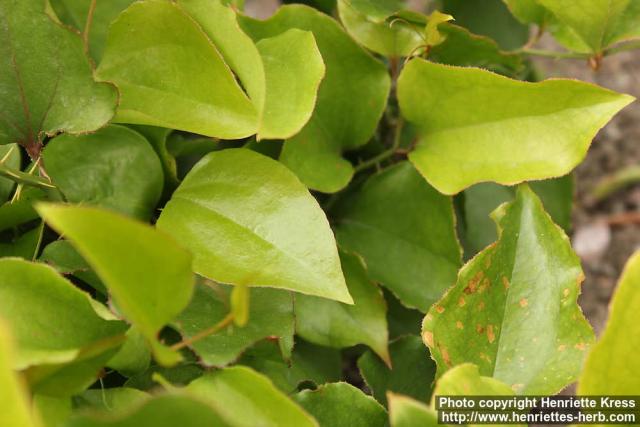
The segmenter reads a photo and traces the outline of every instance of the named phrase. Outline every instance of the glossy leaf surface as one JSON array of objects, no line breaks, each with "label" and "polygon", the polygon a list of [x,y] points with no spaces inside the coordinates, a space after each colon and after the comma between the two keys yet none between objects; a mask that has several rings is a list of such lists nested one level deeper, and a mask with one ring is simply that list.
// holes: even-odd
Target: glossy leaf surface
[{"label": "glossy leaf surface", "polygon": [[169,233],[194,254],[194,270],[201,275],[222,283],[256,286],[266,286],[282,288],[350,303],[351,301],[340,267],[335,242],[324,213],[302,183],[286,167],[271,159],[246,149],[232,149],[212,153],[201,160],[189,173],[164,209],[158,221],[158,227]]},{"label": "glossy leaf surface", "polygon": [[398,83],[398,95],[403,115],[421,129],[421,136],[415,151],[410,154],[410,160],[435,188],[446,194],[454,194],[475,183],[486,181],[493,181],[503,184],[512,184],[527,180],[545,179],[567,174],[582,160],[595,134],[622,108],[631,102],[634,98],[585,83],[560,79],[534,83],[516,81],[479,69],[451,67],[414,59],[405,66]]},{"label": "glossy leaf surface", "polygon": [[354,173],[351,163],[342,158],[342,151],[362,146],[372,136],[386,104],[390,82],[384,66],[355,43],[333,19],[308,7],[298,5],[282,6],[275,15],[265,22],[242,17],[241,26],[255,41],[279,35],[292,28],[308,31],[313,33],[326,67],[326,74],[320,86],[315,110],[310,120],[298,134],[286,141],[280,159],[285,164],[298,175],[302,182],[310,188],[325,192],[335,192],[345,187]]},{"label": "glossy leaf surface", "polygon": [[66,236],[98,274],[114,298],[119,311],[141,331],[152,345],[156,357],[162,364],[170,364],[176,361],[178,355],[168,350],[157,341],[157,334],[161,328],[175,318],[188,303],[192,293],[193,281],[191,270],[191,256],[168,236],[149,226],[108,211],[95,208],[53,204],[39,204],[37,210],[53,228]]},{"label": "glossy leaf surface", "polygon": [[501,230],[498,241],[481,252],[460,270],[457,282],[438,303],[431,308],[423,323],[423,338],[437,364],[439,376],[457,364],[468,362],[478,365],[481,375],[493,377],[505,383],[519,394],[553,394],[576,379],[588,348],[594,339],[594,334],[576,302],[584,277],[577,257],[572,250],[567,237],[543,210],[541,202],[528,186],[519,186],[514,202],[502,206],[493,214]]}]

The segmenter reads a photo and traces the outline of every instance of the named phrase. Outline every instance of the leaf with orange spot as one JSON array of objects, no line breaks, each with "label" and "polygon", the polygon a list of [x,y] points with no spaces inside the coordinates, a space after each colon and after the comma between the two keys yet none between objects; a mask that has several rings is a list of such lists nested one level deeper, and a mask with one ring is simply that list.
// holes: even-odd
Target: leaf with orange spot
[{"label": "leaf with orange spot", "polygon": [[[493,215],[501,230],[498,241],[481,252],[460,270],[456,284],[430,311],[423,324],[423,337],[430,337],[428,345],[438,366],[438,378],[451,367],[468,362],[478,365],[480,374],[498,379],[507,384],[519,384],[517,394],[553,394],[576,379],[587,348],[594,339],[593,333],[576,302],[580,289],[578,284],[582,274],[579,261],[562,229],[554,224],[534,192],[525,184],[518,188],[515,201],[501,206]],[[457,322],[474,327],[458,329]],[[465,305],[460,305],[460,298],[465,298]],[[562,352],[557,348],[562,344]]]}]

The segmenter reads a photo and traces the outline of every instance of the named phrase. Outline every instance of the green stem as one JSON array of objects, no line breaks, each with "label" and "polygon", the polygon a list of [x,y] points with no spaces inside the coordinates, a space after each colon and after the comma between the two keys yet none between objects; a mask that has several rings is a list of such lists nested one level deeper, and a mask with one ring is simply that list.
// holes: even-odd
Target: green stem
[{"label": "green stem", "polygon": [[89,35],[91,27],[96,6],[96,0],[91,0],[82,36],[85,53],[89,53]]},{"label": "green stem", "polygon": [[45,179],[41,177],[33,175],[17,170],[13,169],[9,167],[4,164],[0,163],[0,176],[2,176],[12,180],[19,184],[28,185],[34,187],[45,189],[56,189],[55,185],[52,184]]},{"label": "green stem", "polygon": [[229,313],[219,322],[211,327],[204,330],[193,336],[171,346],[171,350],[179,350],[185,347],[189,346],[198,341],[208,336],[215,334],[228,326],[233,322],[234,318],[233,313]]},{"label": "green stem", "polygon": [[604,55],[606,56],[622,52],[631,50],[640,49],[640,41],[633,41],[609,48],[604,51]]},{"label": "green stem", "polygon": [[367,160],[362,162],[353,168],[356,173],[369,168],[376,165],[385,160],[391,157],[395,154],[399,147],[401,142],[402,130],[404,126],[404,120],[401,116],[398,120],[398,123],[395,129],[394,139],[391,148],[390,148],[371,158]]},{"label": "green stem", "polygon": [[621,170],[606,178],[597,185],[592,194],[596,201],[600,201],[606,198],[612,194],[632,184],[640,182],[640,166],[634,165]]}]

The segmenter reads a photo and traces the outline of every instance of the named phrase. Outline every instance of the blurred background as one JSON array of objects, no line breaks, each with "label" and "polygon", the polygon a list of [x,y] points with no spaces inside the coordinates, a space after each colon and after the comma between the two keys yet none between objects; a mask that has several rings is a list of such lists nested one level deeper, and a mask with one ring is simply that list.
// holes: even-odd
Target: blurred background
[{"label": "blurred background", "polygon": [[[608,315],[608,304],[625,262],[634,251],[640,248],[640,102],[636,101],[616,116],[595,138],[585,160],[573,173],[575,179],[573,220],[570,234],[574,248],[581,258],[586,277],[580,301],[583,310],[598,334],[602,331]],[[409,0],[407,5],[416,10],[440,10],[454,16],[457,24],[467,27],[473,32],[493,37],[504,51],[516,49],[527,43],[535,28],[528,28],[513,19],[501,0]],[[573,78],[592,83],[640,98],[640,49],[606,57],[596,72],[584,60],[531,57],[531,64],[538,78]],[[282,2],[278,0],[246,0],[245,13],[264,20],[274,13]],[[535,44],[536,48],[548,50],[562,50],[549,35],[545,35]],[[334,0],[307,0],[294,3],[307,3],[332,14]],[[611,180],[627,183],[617,189]]]}]

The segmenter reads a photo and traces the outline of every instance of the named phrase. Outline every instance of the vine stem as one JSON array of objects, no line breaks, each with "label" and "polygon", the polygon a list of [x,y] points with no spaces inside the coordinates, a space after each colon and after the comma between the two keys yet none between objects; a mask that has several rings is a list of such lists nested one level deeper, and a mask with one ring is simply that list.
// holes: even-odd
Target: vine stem
[{"label": "vine stem", "polygon": [[622,52],[636,49],[640,49],[640,41],[631,41],[633,42],[629,42],[621,44],[620,45],[609,48],[604,51],[604,55],[610,55]]},{"label": "vine stem", "polygon": [[89,49],[89,35],[93,19],[94,11],[95,13],[96,4],[97,0],[91,0],[84,29],[82,35],[83,43],[85,51],[88,53]]},{"label": "vine stem", "polygon": [[228,326],[233,322],[234,318],[233,313],[229,313],[219,322],[211,327],[204,330],[193,336],[171,346],[171,350],[179,350],[185,347],[189,346],[198,341],[206,337],[214,334],[220,331]]},{"label": "vine stem", "polygon": [[373,157],[367,160],[360,163],[353,168],[356,173],[369,168],[389,158],[395,154],[398,149],[400,145],[401,140],[402,130],[404,126],[404,119],[400,116],[396,125],[392,147]]}]

